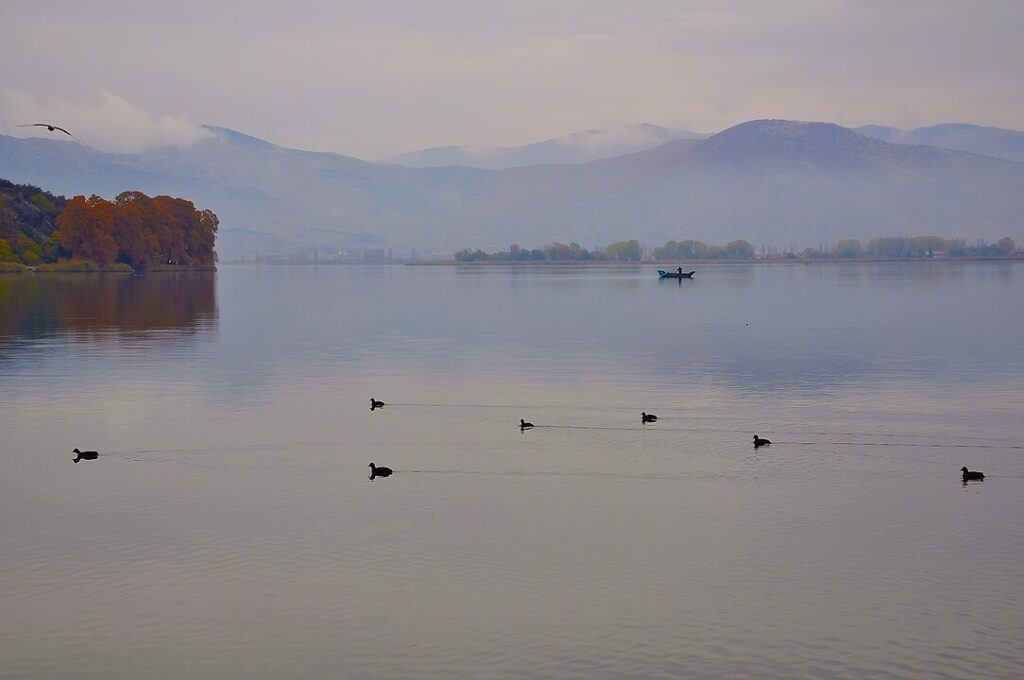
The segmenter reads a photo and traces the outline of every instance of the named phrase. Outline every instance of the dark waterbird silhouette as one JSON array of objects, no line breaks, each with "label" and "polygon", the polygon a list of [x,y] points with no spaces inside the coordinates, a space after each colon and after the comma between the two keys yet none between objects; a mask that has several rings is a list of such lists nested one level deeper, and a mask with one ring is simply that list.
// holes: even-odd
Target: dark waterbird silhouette
[{"label": "dark waterbird silhouette", "polygon": [[46,123],[37,123],[33,124],[16,125],[18,127],[45,127],[51,132],[58,130],[70,136],[75,137],[69,132],[63,128],[58,126]]},{"label": "dark waterbird silhouette", "polygon": [[962,478],[964,482],[971,480],[977,480],[982,481],[985,477],[984,473],[977,471],[969,471],[967,467],[962,467]]},{"label": "dark waterbird silhouette", "polygon": [[520,426],[521,430],[524,430],[530,428],[534,428],[535,426],[533,423],[525,421],[526,420],[522,419],[520,421]]},{"label": "dark waterbird silhouette", "polygon": [[73,459],[73,463],[77,463],[81,460],[93,460],[97,459],[99,455],[97,451],[80,451],[77,447],[72,451],[76,454],[76,458]]},{"label": "dark waterbird silhouette", "polygon": [[382,408],[385,406],[385,402],[370,397],[371,410],[378,408]]},{"label": "dark waterbird silhouette", "polygon": [[377,477],[387,477],[393,474],[393,469],[386,467],[377,467],[372,461],[369,465],[370,471],[369,478],[371,481]]},{"label": "dark waterbird silhouette", "polygon": [[653,414],[647,414],[646,412],[642,412],[642,423],[655,422],[659,418]]},{"label": "dark waterbird silhouette", "polygon": [[759,448],[759,447],[771,444],[771,441],[765,438],[760,438],[756,433],[753,437],[753,443],[755,448]]}]

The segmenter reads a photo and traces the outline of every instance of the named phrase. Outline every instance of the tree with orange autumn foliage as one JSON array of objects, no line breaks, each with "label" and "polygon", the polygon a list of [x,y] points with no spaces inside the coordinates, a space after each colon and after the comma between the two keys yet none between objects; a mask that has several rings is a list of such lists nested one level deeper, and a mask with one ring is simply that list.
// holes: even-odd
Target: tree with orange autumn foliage
[{"label": "tree with orange autumn foliage", "polygon": [[61,245],[74,257],[96,262],[100,264],[108,264],[114,261],[118,254],[118,246],[113,237],[113,212],[111,204],[101,197],[94,195],[87,199],[83,196],[75,196],[57,219],[61,236]]},{"label": "tree with orange autumn foliage", "polygon": [[82,195],[73,198],[58,219],[61,246],[74,257],[104,264],[117,261],[137,269],[155,265],[212,266],[216,260],[214,245],[219,222],[213,211],[196,209],[192,202],[168,196],[150,197],[136,190],[119,194],[112,203],[95,195],[86,200]]}]

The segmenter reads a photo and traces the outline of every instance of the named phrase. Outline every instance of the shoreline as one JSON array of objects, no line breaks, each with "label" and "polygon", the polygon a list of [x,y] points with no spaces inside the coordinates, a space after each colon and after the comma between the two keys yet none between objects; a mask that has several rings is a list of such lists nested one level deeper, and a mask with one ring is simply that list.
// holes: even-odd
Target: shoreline
[{"label": "shoreline", "polygon": [[658,261],[623,262],[575,260],[501,261],[485,261],[463,262],[452,260],[394,263],[406,266],[439,266],[490,267],[496,266],[515,267],[560,266],[643,267],[703,266],[744,264],[753,265],[826,265],[864,263],[898,263],[905,264],[965,262],[1024,262],[1024,255],[1013,255],[1009,256],[986,256],[899,258],[870,257],[801,259],[797,258],[705,259]]},{"label": "shoreline", "polygon": [[142,275],[150,273],[198,272],[217,272],[217,266],[192,266],[162,265],[139,270],[133,269],[127,265],[100,265],[89,262],[76,262],[62,265],[55,263],[41,265],[29,266],[18,263],[0,263],[0,275],[7,274],[111,274],[122,275]]},{"label": "shoreline", "polygon": [[916,258],[882,258],[870,257],[848,258],[790,259],[781,258],[751,259],[714,259],[624,262],[597,260],[484,261],[463,262],[454,260],[433,260],[378,262],[358,262],[266,261],[256,262],[247,260],[221,261],[220,266],[294,266],[331,267],[342,266],[365,267],[399,266],[418,267],[514,267],[518,268],[579,266],[616,268],[659,267],[734,265],[740,264],[755,265],[825,265],[867,263],[891,263],[912,264],[946,262],[1024,262],[1024,255],[1008,256],[979,256]]}]

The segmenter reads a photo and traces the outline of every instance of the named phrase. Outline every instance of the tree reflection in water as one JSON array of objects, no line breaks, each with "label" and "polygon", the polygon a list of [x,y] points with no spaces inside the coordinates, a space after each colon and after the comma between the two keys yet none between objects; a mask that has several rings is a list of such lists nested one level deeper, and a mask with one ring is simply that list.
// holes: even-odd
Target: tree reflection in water
[{"label": "tree reflection in water", "polygon": [[0,276],[0,345],[9,340],[38,338],[63,334],[74,336],[111,333],[128,335],[153,331],[174,331],[173,336],[190,335],[216,326],[217,318],[215,272],[155,272],[140,276],[113,274],[21,274]]}]

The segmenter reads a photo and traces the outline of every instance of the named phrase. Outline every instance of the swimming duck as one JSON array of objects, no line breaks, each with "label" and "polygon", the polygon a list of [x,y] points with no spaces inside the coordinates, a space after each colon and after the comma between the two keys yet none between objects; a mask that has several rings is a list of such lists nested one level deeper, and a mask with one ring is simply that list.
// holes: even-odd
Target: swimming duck
[{"label": "swimming duck", "polygon": [[370,399],[371,407],[371,411],[377,408],[381,408],[385,406],[384,402],[379,400],[375,400],[372,396]]},{"label": "swimming duck", "polygon": [[760,438],[756,433],[753,437],[753,443],[755,448],[771,444],[771,441],[765,438]]},{"label": "swimming duck", "polygon": [[72,461],[76,463],[82,460],[94,460],[98,458],[98,451],[80,451],[77,447],[72,451],[76,454],[76,458]]},{"label": "swimming duck", "polygon": [[646,412],[642,412],[642,423],[655,422],[659,418],[653,414],[647,414]]},{"label": "swimming duck", "polygon": [[371,481],[376,477],[386,477],[390,476],[393,472],[393,470],[387,467],[381,467],[375,466],[375,464],[371,462],[368,467],[370,468],[370,473],[369,477]]},{"label": "swimming duck", "polygon": [[962,467],[962,477],[963,481],[974,480],[984,480],[985,476],[984,473],[977,471],[969,471],[967,467]]},{"label": "swimming duck", "polygon": [[524,430],[530,428],[534,428],[535,426],[533,423],[525,421],[526,420],[522,419],[520,421],[520,426],[521,430]]}]

